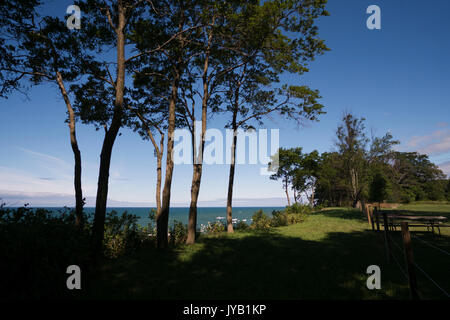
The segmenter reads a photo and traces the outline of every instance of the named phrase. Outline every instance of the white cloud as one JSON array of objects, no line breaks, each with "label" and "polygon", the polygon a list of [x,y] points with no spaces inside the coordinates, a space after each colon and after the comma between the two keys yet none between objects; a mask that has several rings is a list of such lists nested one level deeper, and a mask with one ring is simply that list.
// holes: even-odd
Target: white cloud
[{"label": "white cloud", "polygon": [[446,174],[450,176],[450,161],[446,161],[446,162],[441,163],[438,165],[442,171]]},{"label": "white cloud", "polygon": [[450,151],[450,129],[440,129],[435,131],[430,134],[421,136],[413,136],[407,143],[407,148],[413,148],[420,153],[424,154],[433,155],[439,155]]},{"label": "white cloud", "polygon": [[5,190],[20,190],[24,192],[40,192],[38,191],[57,193],[73,193],[73,178],[58,177],[61,179],[56,179],[54,178],[50,180],[41,178],[41,175],[37,175],[31,172],[2,166],[0,166],[0,189]]},{"label": "white cloud", "polygon": [[[20,190],[20,192],[40,192],[74,194],[73,173],[73,164],[54,156],[23,148],[18,147],[16,148],[28,156],[32,158],[31,165],[23,169],[19,169],[12,167],[0,166],[0,190]],[[90,195],[95,194],[96,187],[94,183],[88,180],[82,179],[83,195]],[[83,170],[83,175],[86,173]]]},{"label": "white cloud", "polygon": [[71,164],[59,158],[49,155],[38,152],[20,147],[16,148],[50,165],[57,166],[66,169],[70,168],[73,166]]}]

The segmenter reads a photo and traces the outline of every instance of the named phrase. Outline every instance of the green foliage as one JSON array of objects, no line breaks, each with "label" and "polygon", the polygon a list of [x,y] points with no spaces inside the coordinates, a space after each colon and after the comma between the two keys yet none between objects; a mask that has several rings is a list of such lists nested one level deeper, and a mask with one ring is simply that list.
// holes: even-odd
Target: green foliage
[{"label": "green foliage", "polygon": [[450,201],[450,180],[449,178],[446,188],[446,197],[447,201]]},{"label": "green foliage", "polygon": [[305,221],[307,213],[311,213],[311,208],[308,206],[294,204],[281,211],[276,210],[272,211],[272,216],[271,218],[265,215],[262,210],[257,211],[252,218],[252,223],[250,226],[251,229],[258,230],[267,231],[274,227],[278,227],[285,226],[298,223]]},{"label": "green foliage", "polygon": [[308,214],[312,212],[312,208],[310,206],[299,204],[301,203],[295,203],[290,206],[286,206],[285,211],[286,213],[291,214]]},{"label": "green foliage", "polygon": [[238,230],[243,231],[248,230],[250,227],[247,223],[243,221],[239,221],[234,227],[234,230]]},{"label": "green foliage", "polygon": [[75,226],[75,216],[73,212],[65,208],[56,214],[44,209],[32,209],[25,207],[13,209],[0,206],[0,275],[0,297],[11,299],[18,298],[22,299],[54,297],[63,297],[69,295],[66,285],[66,268],[72,264],[80,266],[83,271],[87,273],[89,269],[89,228],[80,229]]},{"label": "green foliage", "polygon": [[271,219],[265,215],[261,209],[260,208],[252,217],[252,222],[250,226],[252,229],[257,230],[268,231],[271,227]]},{"label": "green foliage", "polygon": [[305,214],[301,214],[295,213],[297,214],[287,214],[287,224],[290,225],[304,222],[305,221],[307,216]]},{"label": "green foliage", "polygon": [[137,222],[139,218],[135,215],[132,215],[125,212],[119,217],[116,211],[112,211],[107,215],[105,223],[104,242],[104,255],[108,258],[116,258],[128,254],[133,253],[135,250],[153,245],[148,228],[141,227]]},{"label": "green foliage", "polygon": [[287,226],[288,224],[288,215],[286,212],[282,211],[275,211],[275,209],[272,213],[272,218],[270,224],[273,227]]},{"label": "green foliage", "polygon": [[210,234],[215,234],[223,232],[225,232],[226,229],[225,224],[219,221],[213,222],[215,223],[208,222],[207,225],[203,226],[202,231],[203,233]]},{"label": "green foliage", "polygon": [[149,213],[148,217],[150,221],[147,226],[147,229],[150,235],[156,235],[156,209],[152,208],[150,212]]},{"label": "green foliage", "polygon": [[372,179],[370,186],[370,193],[369,200],[373,202],[383,202],[388,196],[388,183],[387,179],[383,173],[379,172],[377,172]]},{"label": "green foliage", "polygon": [[415,201],[428,200],[444,200],[447,196],[445,190],[445,175],[436,165],[430,162],[427,155],[422,155],[415,152],[397,152],[392,149],[398,143],[389,132],[381,137],[375,137],[369,140],[366,135],[364,118],[358,118],[346,112],[337,130],[336,152],[322,153],[316,175],[315,194],[318,204],[329,206],[354,206],[361,200],[377,201],[403,202],[407,203]]},{"label": "green foliage", "polygon": [[[2,276],[0,280],[0,297],[17,298],[35,298],[64,297],[71,294],[67,289],[66,284],[67,275],[66,270],[69,265],[79,265],[84,275],[89,273],[91,269],[90,246],[92,220],[90,216],[85,216],[86,223],[82,229],[75,226],[75,216],[74,211],[67,208],[54,212],[43,209],[33,209],[24,206],[16,209],[6,208],[1,204],[0,209],[0,272]],[[138,218],[125,212],[120,216],[114,211],[107,214],[105,225],[104,244],[104,254],[106,258],[115,258],[132,253],[141,248],[154,247],[154,242],[149,236],[148,230],[139,226],[137,222]]]},{"label": "green foliage", "polygon": [[175,220],[174,221],[172,228],[171,226],[170,233],[170,241],[172,245],[177,245],[185,242],[187,238],[187,225],[186,225],[179,221]]}]

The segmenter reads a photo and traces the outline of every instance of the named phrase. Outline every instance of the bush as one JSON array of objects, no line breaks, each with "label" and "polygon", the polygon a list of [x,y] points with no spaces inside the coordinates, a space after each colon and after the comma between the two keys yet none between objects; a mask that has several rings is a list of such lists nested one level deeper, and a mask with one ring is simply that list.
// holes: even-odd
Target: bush
[{"label": "bush", "polygon": [[239,221],[234,227],[234,230],[239,230],[244,231],[249,229],[250,227],[247,223],[243,221]]},{"label": "bush", "polygon": [[[32,209],[25,206],[17,209],[6,208],[0,204],[0,297],[11,299],[61,298],[76,295],[80,292],[66,290],[66,281],[68,276],[66,270],[69,265],[77,265],[81,268],[84,280],[89,273],[92,263],[90,257],[90,245],[92,221],[92,217],[85,215],[83,228],[75,226],[75,216],[74,211],[67,208],[54,212],[43,209]],[[114,211],[107,214],[105,221],[104,246],[104,255],[109,258],[115,258],[133,252],[137,249],[154,243],[149,236],[147,229],[140,227],[137,223],[138,217],[125,213],[119,216]]]},{"label": "bush", "polygon": [[202,225],[201,230],[202,233],[211,234],[220,233],[226,231],[226,229],[225,224],[219,221],[214,222],[216,223],[207,222],[209,223],[206,225]]},{"label": "bush", "polygon": [[187,225],[186,225],[179,221],[175,220],[174,219],[174,223],[170,231],[170,240],[173,245],[175,245],[186,242],[187,237]]},{"label": "bush", "polygon": [[116,258],[123,255],[132,253],[138,249],[149,246],[153,243],[150,237],[150,231],[146,228],[141,227],[137,222],[139,218],[135,215],[132,215],[125,212],[119,217],[116,211],[108,212],[105,222],[104,245],[104,255],[108,258]]},{"label": "bush", "polygon": [[290,224],[295,224],[303,222],[306,218],[306,215],[304,214],[288,214],[287,217],[287,224],[292,225]]},{"label": "bush", "polygon": [[288,215],[286,212],[280,211],[275,211],[275,209],[272,213],[271,226],[274,227],[284,226],[288,225]]},{"label": "bush", "polygon": [[253,229],[258,230],[269,230],[271,227],[271,219],[265,215],[261,209],[255,213],[252,217],[252,223],[250,227]]},{"label": "bush", "polygon": [[34,299],[39,298],[62,297],[77,293],[67,290],[66,285],[67,276],[66,270],[69,265],[78,265],[85,274],[89,269],[89,243],[90,235],[88,226],[82,229],[75,226],[75,213],[65,208],[56,214],[44,209],[32,209],[25,207],[15,209],[5,208],[0,204],[0,297],[10,299]]},{"label": "bush", "polygon": [[297,203],[295,203],[290,206],[286,206],[285,210],[284,211],[289,214],[309,214],[312,212],[312,208],[308,205],[304,205]]}]

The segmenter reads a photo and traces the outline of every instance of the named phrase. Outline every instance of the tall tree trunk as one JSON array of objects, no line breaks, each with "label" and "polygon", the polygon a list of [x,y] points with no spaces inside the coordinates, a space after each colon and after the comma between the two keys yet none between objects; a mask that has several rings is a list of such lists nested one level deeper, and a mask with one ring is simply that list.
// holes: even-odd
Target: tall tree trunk
[{"label": "tall tree trunk", "polygon": [[74,156],[74,177],[75,199],[75,203],[76,225],[80,227],[84,224],[83,214],[83,210],[84,202],[82,192],[81,175],[82,171],[81,158],[81,154],[78,145],[76,136],[75,123],[75,117],[73,108],[71,104],[66,90],[63,81],[62,76],[58,70],[56,74],[59,88],[62,94],[64,100],[66,104],[69,116],[69,122],[70,140],[72,149]]},{"label": "tall tree trunk", "polygon": [[158,149],[157,152],[157,172],[156,193],[156,199],[157,211],[157,215],[160,213],[161,209],[161,191],[162,171],[162,162],[164,143],[164,136],[165,135],[161,134],[160,147],[159,151]]},{"label": "tall tree trunk", "polygon": [[[191,244],[195,243],[196,236],[197,216],[197,205],[201,182],[203,159],[203,153],[205,141],[205,137],[207,122],[207,109],[209,97],[208,69],[209,67],[209,50],[212,37],[212,31],[208,35],[208,44],[205,57],[203,73],[202,77],[203,87],[202,110],[202,126],[200,148],[197,159],[195,159],[195,149],[193,150],[194,154],[194,159],[197,160],[193,165],[193,175],[191,187],[191,200],[189,214],[187,239],[185,244]],[[194,128],[193,133],[195,142],[195,130]],[[195,148],[195,143],[193,147]],[[213,23],[214,25],[214,18]]]},{"label": "tall tree trunk", "polygon": [[160,132],[160,143],[159,148],[156,142],[150,127],[149,127],[145,118],[140,113],[135,111],[136,114],[140,120],[143,126],[147,132],[147,134],[151,141],[153,145],[157,158],[157,172],[156,189],[156,193],[155,193],[157,209],[156,214],[158,215],[161,209],[161,195],[162,165],[162,159],[164,152],[164,134],[162,130],[157,126],[153,126]]},{"label": "tall tree trunk", "polygon": [[287,179],[286,177],[285,187],[285,191],[287,198],[288,206],[289,206],[291,205],[288,191],[288,186]]},{"label": "tall tree trunk", "polygon": [[198,196],[200,188],[201,179],[202,171],[202,164],[193,164],[193,173],[191,189],[191,199],[189,212],[188,229],[187,239],[186,240],[186,244],[194,244],[196,237],[197,215],[197,208]]},{"label": "tall tree trunk", "polygon": [[205,84],[206,88],[204,87],[205,92],[204,95],[202,103],[202,127],[198,153],[195,149],[196,146],[195,141],[195,125],[192,133],[194,137],[193,144],[194,159],[193,168],[193,174],[191,188],[191,199],[189,212],[188,225],[188,232],[187,237],[186,244],[194,244],[196,238],[197,216],[197,205],[201,182],[202,172],[203,157],[203,153],[205,141],[206,124],[207,108],[207,102],[208,98],[205,94],[208,94],[207,84]]},{"label": "tall tree trunk", "polygon": [[315,184],[312,188],[310,199],[310,206],[313,207],[314,207],[315,193]]},{"label": "tall tree trunk", "polygon": [[358,176],[358,172],[353,168],[351,168],[350,171],[351,181],[352,193],[353,207],[356,208],[357,203],[359,199],[359,193],[358,188],[359,190]]},{"label": "tall tree trunk", "polygon": [[104,233],[104,225],[106,213],[110,164],[113,146],[119,130],[122,124],[123,110],[124,83],[125,79],[125,37],[124,33],[125,21],[125,13],[122,1],[118,1],[118,26],[116,30],[117,40],[117,77],[115,87],[115,99],[113,116],[110,127],[105,134],[100,157],[100,162],[96,203],[96,207],[92,232],[92,243],[95,256],[100,254],[102,250]]},{"label": "tall tree trunk", "polygon": [[298,204],[297,203],[297,193],[295,188],[293,189],[294,197],[294,203]]},{"label": "tall tree trunk", "polygon": [[236,126],[237,110],[233,112],[232,126],[233,128],[233,139],[231,149],[232,147],[231,154],[231,160],[229,174],[228,190],[227,199],[227,233],[233,233],[234,231],[232,221],[232,202],[234,185],[235,165],[236,150],[237,142],[237,128]]},{"label": "tall tree trunk", "polygon": [[169,104],[169,111],[168,132],[167,147],[166,170],[162,199],[161,209],[156,218],[157,222],[157,248],[168,248],[168,222],[170,205],[171,187],[174,166],[173,161],[174,132],[175,130],[175,110],[178,93],[178,88],[180,76],[180,72],[177,65],[172,85],[172,89]]}]

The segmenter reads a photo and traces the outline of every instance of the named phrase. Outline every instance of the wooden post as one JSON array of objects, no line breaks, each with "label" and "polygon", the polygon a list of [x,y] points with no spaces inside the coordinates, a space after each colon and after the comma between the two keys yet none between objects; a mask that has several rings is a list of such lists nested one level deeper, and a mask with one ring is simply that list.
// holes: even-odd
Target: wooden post
[{"label": "wooden post", "polygon": [[378,233],[380,230],[379,219],[378,208],[376,207],[374,207],[374,212],[376,221],[377,231]]},{"label": "wooden post", "polygon": [[413,252],[411,242],[411,238],[407,222],[402,222],[401,227],[403,242],[405,259],[407,268],[409,283],[411,298],[414,300],[420,300],[417,292],[417,281],[415,272]]},{"label": "wooden post", "polygon": [[370,213],[370,209],[368,205],[365,203],[364,202],[363,210],[367,216],[368,221],[369,225],[372,225]]},{"label": "wooden post", "polygon": [[389,231],[389,227],[388,222],[386,211],[382,211],[383,216],[384,230],[384,234],[385,246],[387,262],[390,263],[391,250],[390,249]]},{"label": "wooden post", "polygon": [[371,206],[369,207],[370,219],[371,217],[372,230],[375,230],[374,220],[373,211],[373,207]]}]

